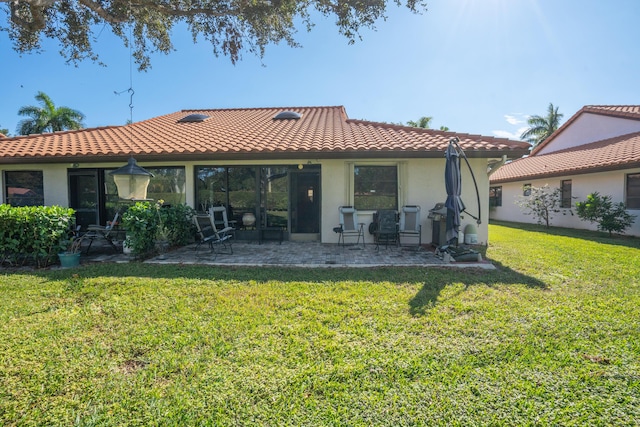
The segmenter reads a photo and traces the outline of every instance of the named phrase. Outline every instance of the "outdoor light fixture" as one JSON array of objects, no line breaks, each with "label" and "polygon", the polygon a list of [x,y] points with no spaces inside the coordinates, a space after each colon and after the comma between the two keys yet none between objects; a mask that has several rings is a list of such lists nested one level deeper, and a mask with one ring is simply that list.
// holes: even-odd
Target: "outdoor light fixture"
[{"label": "outdoor light fixture", "polygon": [[145,200],[147,195],[147,187],[153,174],[141,167],[137,165],[136,160],[132,157],[128,160],[128,164],[110,173],[113,177],[117,188],[119,198],[130,200]]}]

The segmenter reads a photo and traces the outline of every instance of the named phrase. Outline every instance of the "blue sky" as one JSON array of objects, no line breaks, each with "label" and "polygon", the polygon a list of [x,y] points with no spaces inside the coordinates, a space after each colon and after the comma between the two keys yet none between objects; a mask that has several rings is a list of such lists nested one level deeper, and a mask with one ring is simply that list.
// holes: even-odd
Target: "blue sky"
[{"label": "blue sky", "polygon": [[[399,123],[432,115],[432,127],[448,126],[451,131],[517,139],[525,128],[527,115],[544,114],[550,101],[560,108],[565,120],[587,104],[640,104],[640,0],[596,0],[429,0],[428,11],[419,16],[390,4],[386,21],[378,22],[376,31],[363,30],[363,40],[350,46],[331,21],[320,18],[310,34],[302,26],[296,38],[304,47],[268,46],[263,62],[248,52],[234,67],[226,57],[215,58],[208,43],[193,44],[186,31],[174,30],[176,53],[153,56],[149,72],[133,72],[133,121],[138,121],[184,109],[344,105],[350,118]],[[118,39],[105,32],[98,39],[97,50],[107,67],[85,61],[77,67],[65,64],[55,44],[46,42],[44,53],[19,56],[13,51],[5,33],[0,33],[0,79],[2,90],[0,101],[0,128],[8,128],[13,136],[20,117],[16,113],[22,105],[36,105],[34,97],[39,90],[48,94],[58,106],[69,106],[86,114],[86,127],[124,124],[130,117],[128,93],[114,94],[130,88],[129,52]],[[6,12],[0,12],[0,19],[6,20]]]}]

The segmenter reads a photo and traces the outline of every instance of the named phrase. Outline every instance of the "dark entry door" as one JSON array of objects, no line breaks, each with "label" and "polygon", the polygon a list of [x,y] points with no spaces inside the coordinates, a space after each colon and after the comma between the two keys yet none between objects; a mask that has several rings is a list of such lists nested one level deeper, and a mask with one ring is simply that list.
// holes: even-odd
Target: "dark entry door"
[{"label": "dark entry door", "polygon": [[81,225],[84,230],[90,224],[100,224],[100,190],[99,175],[97,170],[73,170],[69,171],[70,207],[76,211],[76,224]]},{"label": "dark entry door", "polygon": [[312,170],[299,171],[292,173],[291,188],[291,210],[292,233],[307,234],[316,234],[320,232],[320,170]]}]

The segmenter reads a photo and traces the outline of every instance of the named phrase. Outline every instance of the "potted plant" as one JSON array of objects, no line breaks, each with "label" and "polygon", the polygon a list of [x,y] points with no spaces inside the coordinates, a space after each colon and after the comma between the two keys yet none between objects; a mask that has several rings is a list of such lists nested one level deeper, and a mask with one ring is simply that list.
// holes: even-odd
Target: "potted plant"
[{"label": "potted plant", "polygon": [[58,253],[58,257],[63,268],[68,268],[78,266],[80,262],[80,258],[81,246],[84,236],[79,236],[77,230],[71,237],[70,239],[63,241],[61,245],[62,251]]},{"label": "potted plant", "polygon": [[162,259],[167,251],[170,245],[170,231],[163,225],[161,219],[157,230],[155,238],[155,244],[156,250],[159,254]]}]

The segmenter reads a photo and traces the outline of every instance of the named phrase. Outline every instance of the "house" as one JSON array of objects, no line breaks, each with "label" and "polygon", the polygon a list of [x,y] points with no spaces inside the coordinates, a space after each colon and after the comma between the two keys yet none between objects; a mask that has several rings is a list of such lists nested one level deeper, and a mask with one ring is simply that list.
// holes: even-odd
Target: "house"
[{"label": "house", "polygon": [[528,188],[548,186],[561,189],[562,199],[562,212],[555,215],[552,221],[552,225],[573,228],[597,229],[597,225],[581,220],[570,212],[576,201],[584,201],[590,193],[597,192],[604,196],[609,195],[614,203],[623,202],[629,213],[639,217],[625,234],[640,236],[640,106],[592,106],[583,107],[546,140],[532,151],[529,157],[518,159],[499,168],[490,178],[490,218],[520,222],[535,222],[532,216],[523,214],[521,208],[514,203],[517,198],[526,196]]},{"label": "house", "polygon": [[[185,203],[201,211],[216,205],[227,206],[229,219],[236,222],[239,238],[255,238],[257,231],[270,226],[285,229],[285,238],[336,243],[338,238],[333,229],[339,222],[338,206],[353,205],[359,210],[359,220],[368,226],[376,209],[399,209],[404,205],[422,206],[423,242],[431,242],[431,224],[427,217],[428,210],[446,199],[444,180],[445,150],[450,139],[457,137],[475,175],[482,200],[487,200],[489,185],[487,166],[503,157],[518,158],[527,152],[529,144],[510,140],[349,119],[343,106],[323,107],[184,110],[124,126],[113,126],[8,138],[0,144],[2,202],[17,203],[15,188],[25,188],[36,194],[36,204],[74,207],[79,225],[105,224],[126,201],[119,200],[111,172],[134,157],[140,166],[153,173],[147,197],[167,203]],[[488,205],[476,206],[476,193],[468,168],[462,167],[463,197],[470,212],[480,212],[483,219],[488,218]],[[488,229],[486,219],[478,228],[478,242],[487,242]],[[462,226],[474,220],[466,215]]]}]

